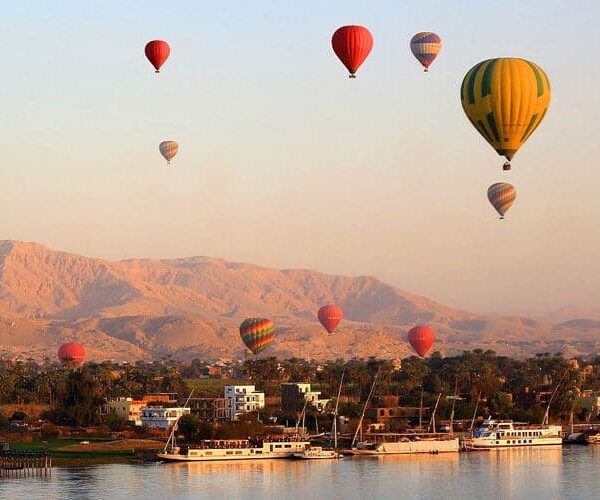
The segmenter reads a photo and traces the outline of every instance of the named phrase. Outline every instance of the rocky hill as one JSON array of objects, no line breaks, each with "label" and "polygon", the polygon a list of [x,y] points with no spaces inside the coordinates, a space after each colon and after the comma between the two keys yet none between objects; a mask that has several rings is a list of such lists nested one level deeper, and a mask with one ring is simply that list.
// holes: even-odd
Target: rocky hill
[{"label": "rocky hill", "polygon": [[[57,347],[66,340],[77,339],[86,345],[91,359],[114,359],[119,360],[152,359],[171,354],[180,359],[231,357],[244,357],[244,350],[236,328],[245,317],[259,315],[273,318],[277,328],[277,341],[262,355],[295,356],[322,359],[376,356],[392,358],[407,356],[412,351],[405,340],[407,330],[416,323],[428,323],[439,333],[436,348],[447,354],[475,348],[492,349],[501,354],[522,356],[544,351],[564,351],[568,354],[591,354],[600,350],[600,322],[578,317],[555,324],[518,317],[489,317],[456,310],[388,285],[373,277],[334,276],[307,270],[279,270],[207,257],[195,257],[167,260],[138,259],[115,262],[54,251],[35,243],[0,241],[0,348],[4,354],[35,357],[55,356]],[[334,301],[343,307],[346,317],[337,333],[330,335],[318,323],[316,315],[319,305]]]}]

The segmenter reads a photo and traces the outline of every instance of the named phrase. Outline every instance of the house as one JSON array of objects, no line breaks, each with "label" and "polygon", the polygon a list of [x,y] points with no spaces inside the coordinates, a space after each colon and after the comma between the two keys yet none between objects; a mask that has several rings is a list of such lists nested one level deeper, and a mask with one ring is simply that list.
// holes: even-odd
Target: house
[{"label": "house", "polygon": [[167,429],[176,423],[181,416],[190,414],[190,408],[174,407],[165,408],[161,407],[145,407],[141,409],[141,419],[143,427],[154,428]]},{"label": "house", "polygon": [[265,397],[264,392],[257,392],[254,385],[247,385],[243,386],[224,386],[224,397],[228,399],[230,420],[238,420],[239,415],[245,413],[258,410],[265,407]]},{"label": "house", "polygon": [[281,410],[285,412],[297,412],[302,410],[306,402],[313,405],[319,411],[323,411],[329,402],[330,400],[321,398],[321,392],[317,391],[311,391],[311,385],[308,383],[281,383]]},{"label": "house", "polygon": [[189,398],[189,405],[192,413],[197,415],[201,420],[209,422],[217,422],[230,419],[231,413],[230,404],[231,400],[228,398]]},{"label": "house", "polygon": [[600,416],[600,396],[597,392],[589,390],[584,390],[578,397],[577,399],[582,408],[587,410],[591,412],[595,416]]}]

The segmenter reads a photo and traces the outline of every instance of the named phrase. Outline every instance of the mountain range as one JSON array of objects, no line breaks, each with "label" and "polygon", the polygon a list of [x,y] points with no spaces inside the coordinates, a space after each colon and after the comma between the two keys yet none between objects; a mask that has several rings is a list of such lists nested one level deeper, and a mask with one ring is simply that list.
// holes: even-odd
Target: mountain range
[{"label": "mountain range", "polygon": [[[40,244],[0,240],[0,349],[4,357],[54,358],[59,344],[74,339],[85,344],[89,359],[126,361],[156,359],[169,355],[181,360],[229,358],[242,358],[247,355],[238,333],[238,324],[247,316],[262,316],[272,318],[276,326],[276,341],[260,356],[296,357],[327,359],[375,356],[394,359],[413,354],[405,336],[412,325],[426,323],[437,332],[436,350],[450,354],[478,348],[494,350],[499,354],[521,357],[545,351],[561,351],[568,355],[592,355],[600,351],[600,314],[592,310],[584,317],[568,317],[566,309],[556,316],[560,321],[511,316],[488,316],[457,310],[391,286],[372,276],[347,277],[306,270],[276,269],[206,257],[155,260],[145,259],[111,261],[52,250]],[[320,305],[335,302],[345,310],[345,318],[337,332],[329,334],[317,322],[316,313]]]}]

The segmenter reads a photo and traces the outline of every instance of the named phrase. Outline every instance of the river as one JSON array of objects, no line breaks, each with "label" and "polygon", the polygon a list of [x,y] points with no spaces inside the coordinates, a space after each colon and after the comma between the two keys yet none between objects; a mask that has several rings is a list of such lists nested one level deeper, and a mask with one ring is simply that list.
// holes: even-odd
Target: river
[{"label": "river", "polygon": [[322,498],[351,498],[376,499],[399,498],[521,499],[600,498],[600,446],[573,446],[553,449],[543,448],[441,455],[366,457],[344,459],[337,461],[292,461],[284,460],[167,464],[105,464],[74,468],[53,468],[51,479],[0,479],[0,499],[46,499],[51,498],[98,499],[113,498],[128,499],[212,498],[225,499],[258,499],[262,498],[315,500]]}]

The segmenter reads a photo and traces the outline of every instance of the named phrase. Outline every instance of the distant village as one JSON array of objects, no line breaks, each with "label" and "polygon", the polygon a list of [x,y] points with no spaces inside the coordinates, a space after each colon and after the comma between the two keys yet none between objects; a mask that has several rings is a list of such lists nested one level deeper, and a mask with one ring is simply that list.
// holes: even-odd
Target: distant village
[{"label": "distant village", "polygon": [[547,411],[551,421],[565,425],[570,421],[594,424],[600,412],[600,360],[566,359],[560,354],[541,353],[524,361],[495,355],[492,351],[469,351],[460,356],[443,358],[438,352],[426,359],[413,356],[402,360],[358,359],[318,363],[296,358],[281,361],[273,357],[258,358],[242,362],[224,359],[207,362],[196,360],[187,365],[168,358],[155,362],[117,363],[88,363],[75,367],[52,363],[38,364],[30,360],[0,360],[0,433],[6,441],[44,439],[61,436],[141,436],[166,437],[174,427],[184,439],[239,438],[252,434],[296,432],[327,433],[331,430],[334,406],[339,391],[338,429],[343,433],[355,432],[365,401],[374,390],[363,421],[364,431],[394,432],[425,426],[437,432],[461,431],[475,419],[479,420],[491,416],[527,422],[540,422]]}]

